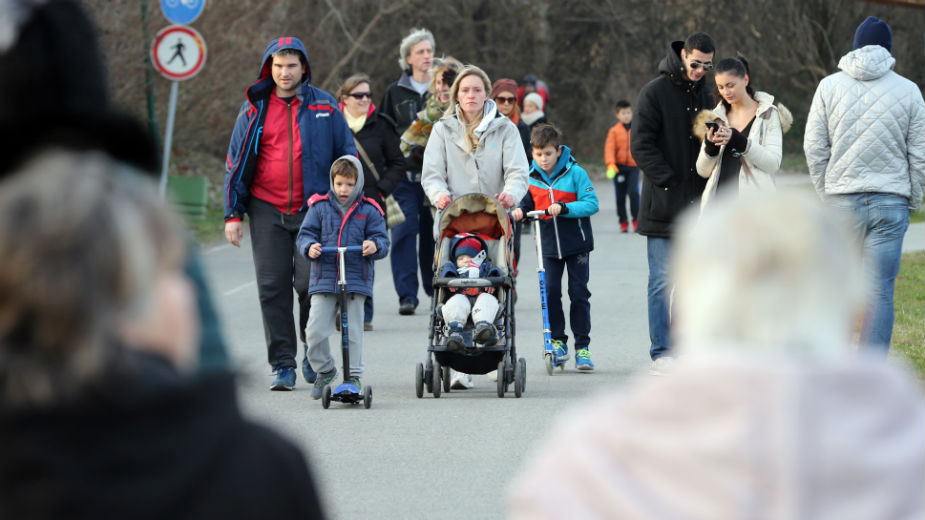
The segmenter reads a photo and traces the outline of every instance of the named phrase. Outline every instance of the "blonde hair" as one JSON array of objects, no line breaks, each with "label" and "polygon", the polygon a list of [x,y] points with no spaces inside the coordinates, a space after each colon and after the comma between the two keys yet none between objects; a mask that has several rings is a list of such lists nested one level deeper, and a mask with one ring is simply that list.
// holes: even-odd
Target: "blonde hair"
[{"label": "blonde hair", "polygon": [[148,311],[153,301],[151,283],[161,271],[179,268],[186,253],[178,226],[148,179],[98,153],[74,153],[49,150],[0,184],[0,269],[0,394],[7,403],[47,404],[73,395],[82,386],[104,372],[113,361],[119,328],[125,322]]},{"label": "blonde hair", "polygon": [[481,80],[484,86],[487,101],[491,91],[491,82],[488,76],[483,70],[476,66],[472,65],[466,65],[457,77],[451,88],[450,108],[446,112],[444,116],[446,118],[456,116],[465,129],[465,136],[467,143],[470,148],[470,152],[475,150],[478,145],[478,139],[473,132],[481,122],[484,112],[481,112],[474,117],[472,121],[468,121],[458,106],[458,93],[461,81],[468,76],[478,76]]},{"label": "blonde hair", "polygon": [[679,352],[694,354],[733,353],[744,356],[761,352],[816,358],[843,353],[849,344],[853,320],[862,307],[864,287],[860,248],[846,225],[814,196],[794,191],[781,191],[773,194],[721,194],[697,219],[697,211],[689,211],[679,224],[671,270],[676,285],[673,322],[678,336]]},{"label": "blonde hair", "polygon": [[444,71],[451,69],[458,73],[464,68],[463,64],[458,60],[452,57],[444,56],[443,57],[434,59],[434,64],[431,70],[431,80],[429,86],[429,91],[431,95],[436,95],[436,82],[438,77],[442,75]]},{"label": "blonde hair", "polygon": [[351,76],[346,79],[338,91],[336,96],[339,103],[344,103],[343,99],[354,89],[362,83],[368,83],[371,87],[371,81],[368,75],[362,73],[358,73]]}]

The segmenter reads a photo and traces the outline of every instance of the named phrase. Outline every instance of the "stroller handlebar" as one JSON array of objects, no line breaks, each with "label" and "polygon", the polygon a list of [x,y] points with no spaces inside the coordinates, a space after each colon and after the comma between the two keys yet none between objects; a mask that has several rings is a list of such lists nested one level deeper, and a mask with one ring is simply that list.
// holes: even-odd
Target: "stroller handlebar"
[{"label": "stroller handlebar", "polygon": [[489,287],[506,283],[507,277],[502,276],[498,277],[470,278],[442,277],[435,278],[435,286],[444,286],[457,288],[474,287]]}]

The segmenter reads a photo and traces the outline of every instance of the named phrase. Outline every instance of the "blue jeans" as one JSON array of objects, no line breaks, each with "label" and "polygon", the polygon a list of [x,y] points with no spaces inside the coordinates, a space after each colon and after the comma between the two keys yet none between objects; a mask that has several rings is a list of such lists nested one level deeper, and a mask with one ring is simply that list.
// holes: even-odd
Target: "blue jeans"
[{"label": "blue jeans", "polygon": [[894,305],[893,301],[894,283],[900,268],[903,237],[909,225],[910,213],[908,207],[908,199],[899,195],[882,193],[859,193],[853,194],[828,196],[827,200],[830,205],[850,220],[855,232],[863,244],[865,273],[869,282],[868,304],[861,331],[861,346],[886,357],[889,350],[894,319]]},{"label": "blue jeans", "polygon": [[[618,217],[620,223],[628,222],[628,217],[626,207],[627,196],[629,199],[630,215],[633,221],[637,220],[639,212],[640,193],[638,189],[639,181],[639,168],[621,165],[618,165],[618,176],[614,177],[613,182],[615,190],[616,200],[616,209]],[[618,182],[619,176],[623,176],[623,182]]]},{"label": "blue jeans", "polygon": [[561,259],[550,257],[543,257],[544,268],[546,272],[547,296],[547,305],[552,339],[567,342],[569,337],[565,334],[565,320],[562,302],[562,282],[563,274],[567,269],[568,277],[568,284],[567,288],[570,301],[569,320],[574,338],[575,349],[588,348],[590,341],[591,318],[589,300],[591,293],[588,287],[590,277],[589,258],[590,254],[586,252],[567,256]]},{"label": "blue jeans", "polygon": [[647,294],[649,332],[651,341],[650,350],[650,356],[653,361],[661,357],[671,355],[670,329],[670,298],[671,288],[669,284],[669,256],[672,242],[667,238],[647,237],[647,252],[649,271]]},{"label": "blue jeans", "polygon": [[433,231],[433,220],[429,207],[424,205],[425,195],[420,184],[403,179],[392,194],[407,218],[403,223],[391,229],[390,261],[395,289],[400,301],[409,300],[418,305],[418,267],[420,270],[421,284],[427,297],[432,296],[434,246]]}]

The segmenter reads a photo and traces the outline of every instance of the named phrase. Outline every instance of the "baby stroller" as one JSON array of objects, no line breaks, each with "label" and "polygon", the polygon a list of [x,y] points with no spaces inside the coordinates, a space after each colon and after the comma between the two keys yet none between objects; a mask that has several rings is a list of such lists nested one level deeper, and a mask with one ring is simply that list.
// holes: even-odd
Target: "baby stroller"
[{"label": "baby stroller", "polygon": [[[517,358],[515,344],[513,257],[511,240],[512,228],[508,215],[499,202],[490,195],[471,193],[455,199],[439,214],[435,226],[436,243],[434,261],[434,272],[438,274],[440,266],[451,259],[450,242],[457,233],[476,233],[484,240],[489,260],[501,270],[502,275],[488,278],[442,278],[436,275],[433,280],[434,294],[432,299],[428,349],[426,363],[417,363],[415,377],[417,398],[423,397],[425,387],[436,398],[450,390],[450,369],[469,374],[486,374],[497,369],[497,395],[502,398],[513,382],[515,396],[519,398],[525,389],[526,363],[523,358]],[[494,322],[497,333],[497,342],[492,345],[477,345],[473,340],[473,323],[469,319],[463,330],[464,348],[452,350],[447,349],[449,326],[443,318],[442,306],[452,294],[450,289],[482,288],[494,287],[499,309]]]}]

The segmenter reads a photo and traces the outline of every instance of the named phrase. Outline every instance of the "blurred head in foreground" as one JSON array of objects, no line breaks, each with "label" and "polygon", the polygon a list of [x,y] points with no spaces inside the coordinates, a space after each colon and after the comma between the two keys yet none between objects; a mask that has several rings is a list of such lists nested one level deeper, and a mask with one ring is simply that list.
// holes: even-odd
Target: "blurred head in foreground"
[{"label": "blurred head in foreground", "polygon": [[674,308],[681,358],[670,375],[638,379],[622,393],[602,396],[562,415],[545,440],[535,447],[509,491],[511,519],[596,518],[660,519],[665,518],[922,518],[925,514],[925,412],[919,390],[904,372],[879,360],[857,358],[848,349],[853,316],[857,316],[863,284],[857,248],[819,202],[789,192],[759,198],[740,197],[716,201],[696,223],[690,215],[676,235]]},{"label": "blurred head in foreground", "polygon": [[864,287],[859,248],[849,230],[812,195],[793,191],[784,191],[771,197],[759,195],[719,198],[716,205],[698,219],[689,214],[679,227],[672,273],[676,284],[672,324],[682,355],[774,353],[806,358],[823,357],[846,353],[854,321],[863,310]]},{"label": "blurred head in foreground", "polygon": [[78,153],[51,150],[37,156],[0,184],[0,265],[0,394],[7,403],[22,405],[44,405],[79,397],[81,390],[97,382],[119,364],[123,347],[155,351],[181,368],[190,365],[199,328],[191,288],[180,270],[186,254],[178,225],[147,179],[100,153]]}]

